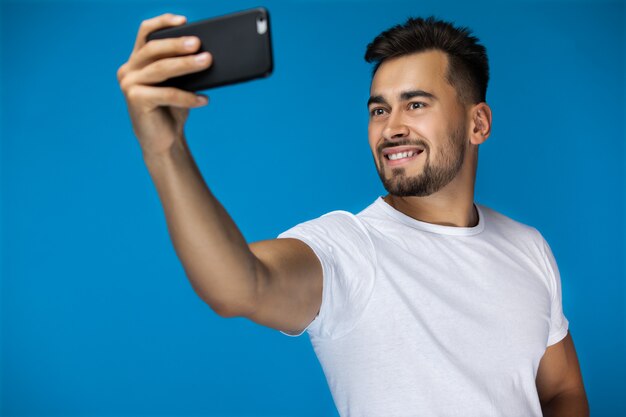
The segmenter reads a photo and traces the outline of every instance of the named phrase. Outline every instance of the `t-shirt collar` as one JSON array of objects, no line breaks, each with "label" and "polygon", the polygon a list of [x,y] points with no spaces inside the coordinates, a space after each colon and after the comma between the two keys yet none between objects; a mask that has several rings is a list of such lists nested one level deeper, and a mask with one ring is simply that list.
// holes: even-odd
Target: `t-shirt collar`
[{"label": "t-shirt collar", "polygon": [[390,205],[380,196],[376,199],[376,204],[386,213],[395,219],[413,228],[433,233],[440,234],[462,236],[466,236],[475,235],[482,232],[485,226],[485,221],[484,214],[479,205],[474,203],[479,216],[478,224],[473,227],[461,227],[440,225],[417,220],[399,211]]}]

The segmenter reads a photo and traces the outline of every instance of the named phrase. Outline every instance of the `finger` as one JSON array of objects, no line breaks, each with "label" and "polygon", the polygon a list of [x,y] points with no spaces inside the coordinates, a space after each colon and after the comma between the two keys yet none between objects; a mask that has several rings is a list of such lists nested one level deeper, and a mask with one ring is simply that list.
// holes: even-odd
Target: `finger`
[{"label": "finger", "polygon": [[190,54],[197,51],[200,46],[200,39],[194,36],[187,36],[183,37],[161,39],[157,39],[149,41],[132,56],[128,63],[128,70],[140,69],[162,58]]},{"label": "finger", "polygon": [[196,94],[172,87],[157,87],[141,85],[135,85],[129,90],[127,95],[129,100],[135,105],[145,108],[152,109],[161,106],[168,106],[184,108],[190,108],[201,107],[208,104],[208,97],[203,95]]},{"label": "finger", "polygon": [[133,50],[133,54],[146,44],[146,38],[148,34],[156,30],[172,26],[178,26],[183,24],[187,21],[185,16],[175,15],[171,13],[167,13],[162,15],[149,19],[143,21],[140,25]]},{"label": "finger", "polygon": [[170,78],[200,71],[209,67],[212,62],[212,57],[207,51],[203,53],[181,57],[165,58],[154,62],[139,70],[128,73],[125,79],[122,81],[125,86],[129,86],[135,84],[153,84],[158,83]]},{"label": "finger", "polygon": [[116,75],[117,75],[118,83],[121,83],[122,80],[125,76],[128,71],[128,63],[123,63],[118,69]]}]

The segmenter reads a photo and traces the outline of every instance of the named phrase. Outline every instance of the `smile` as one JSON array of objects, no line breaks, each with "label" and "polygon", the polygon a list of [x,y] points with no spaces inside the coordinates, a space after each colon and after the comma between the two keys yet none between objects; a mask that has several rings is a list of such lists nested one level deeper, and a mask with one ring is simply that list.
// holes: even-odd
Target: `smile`
[{"label": "smile", "polygon": [[384,151],[384,155],[385,163],[390,166],[395,166],[410,162],[416,159],[423,153],[423,149],[419,149],[401,150],[397,151],[393,149],[389,149]]},{"label": "smile", "polygon": [[396,160],[409,157],[422,152],[414,151],[411,151],[407,152],[402,152],[391,154],[387,154],[386,157],[390,160]]}]

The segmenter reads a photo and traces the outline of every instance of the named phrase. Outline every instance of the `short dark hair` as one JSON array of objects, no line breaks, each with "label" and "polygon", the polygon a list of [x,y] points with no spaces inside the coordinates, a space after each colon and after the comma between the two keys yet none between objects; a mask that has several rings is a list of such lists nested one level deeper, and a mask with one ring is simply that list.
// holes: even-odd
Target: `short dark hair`
[{"label": "short dark hair", "polygon": [[367,46],[365,60],[369,63],[375,62],[374,75],[382,63],[388,59],[414,53],[430,50],[439,50],[447,54],[448,60],[447,81],[455,88],[462,103],[477,103],[486,101],[486,93],[489,76],[489,67],[486,49],[472,33],[470,29],[465,27],[455,27],[451,23],[431,17],[425,18],[410,18],[402,25],[397,25],[381,33]]}]

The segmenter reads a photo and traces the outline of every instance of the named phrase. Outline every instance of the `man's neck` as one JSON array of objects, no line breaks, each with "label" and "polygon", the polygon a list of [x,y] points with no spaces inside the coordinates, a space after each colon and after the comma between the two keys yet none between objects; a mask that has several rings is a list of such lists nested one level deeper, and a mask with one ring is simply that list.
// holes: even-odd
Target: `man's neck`
[{"label": "man's neck", "polygon": [[464,198],[448,198],[436,196],[420,197],[400,197],[389,194],[384,197],[385,202],[397,210],[410,217],[417,220],[438,225],[458,227],[475,227],[478,223],[478,214],[473,202],[473,191],[470,195]]},{"label": "man's neck", "polygon": [[477,147],[474,152],[467,152],[465,162],[456,177],[445,186],[433,194],[422,197],[411,196],[407,197],[402,197],[389,194],[384,197],[385,202],[397,210],[414,219],[433,224],[456,227],[476,227],[479,220],[477,211],[474,205],[474,193],[477,168]]}]

